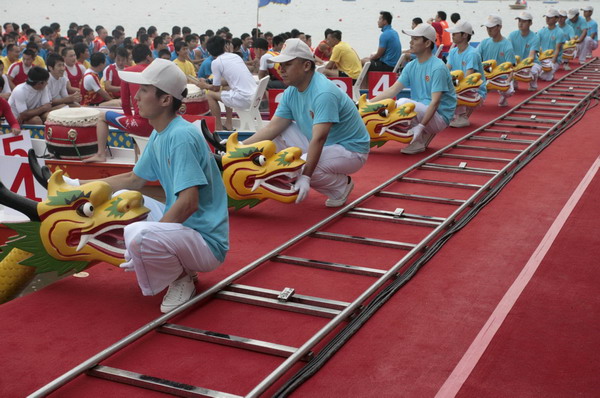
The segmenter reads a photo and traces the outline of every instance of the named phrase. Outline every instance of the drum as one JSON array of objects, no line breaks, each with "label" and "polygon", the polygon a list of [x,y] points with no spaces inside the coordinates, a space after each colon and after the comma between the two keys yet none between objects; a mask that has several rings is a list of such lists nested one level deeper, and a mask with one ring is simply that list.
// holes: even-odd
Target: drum
[{"label": "drum", "polygon": [[187,84],[187,96],[183,99],[183,103],[179,110],[179,114],[198,115],[206,115],[209,111],[209,107],[206,95],[204,90],[200,88],[193,84]]},{"label": "drum", "polygon": [[79,160],[94,155],[97,151],[97,143],[96,126],[99,120],[100,113],[97,109],[83,108],[62,108],[49,113],[48,117],[45,123],[45,138],[48,151],[58,158],[73,160]]}]

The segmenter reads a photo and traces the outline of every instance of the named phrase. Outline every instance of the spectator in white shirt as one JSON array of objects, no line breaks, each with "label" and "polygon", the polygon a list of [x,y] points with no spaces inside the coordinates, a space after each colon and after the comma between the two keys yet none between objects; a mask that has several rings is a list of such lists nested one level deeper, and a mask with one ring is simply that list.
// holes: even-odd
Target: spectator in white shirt
[{"label": "spectator in white shirt", "polygon": [[9,100],[9,104],[14,115],[20,124],[44,124],[48,114],[52,109],[50,92],[47,87],[49,76],[49,72],[43,68],[34,66],[29,70],[27,81],[17,86],[13,91]]},{"label": "spectator in white shirt", "polygon": [[50,74],[48,82],[48,87],[52,100],[52,105],[54,106],[64,104],[71,106],[79,106],[79,101],[81,101],[81,96],[79,90],[73,90],[73,94],[69,94],[68,88],[70,84],[68,79],[65,75],[65,68],[64,57],[54,53],[49,55],[46,61],[47,67]]}]

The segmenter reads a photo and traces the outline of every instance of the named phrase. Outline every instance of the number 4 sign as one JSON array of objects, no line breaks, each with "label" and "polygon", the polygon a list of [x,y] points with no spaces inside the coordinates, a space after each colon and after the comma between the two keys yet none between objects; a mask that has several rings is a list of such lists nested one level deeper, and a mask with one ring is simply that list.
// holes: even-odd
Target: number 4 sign
[{"label": "number 4 sign", "polygon": [[395,83],[398,78],[398,74],[391,72],[368,72],[369,94],[369,98],[372,98],[380,94],[385,90],[390,87]]}]

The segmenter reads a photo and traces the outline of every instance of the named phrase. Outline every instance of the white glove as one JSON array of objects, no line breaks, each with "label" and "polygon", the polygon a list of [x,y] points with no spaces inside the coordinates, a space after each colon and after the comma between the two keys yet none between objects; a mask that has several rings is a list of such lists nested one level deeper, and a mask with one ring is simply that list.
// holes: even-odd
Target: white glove
[{"label": "white glove", "polygon": [[126,272],[134,272],[134,266],[128,251],[125,251],[125,260],[127,261],[118,266]]},{"label": "white glove", "polygon": [[80,180],[78,179],[73,179],[63,175],[63,179],[68,185],[75,186],[80,186]]},{"label": "white glove", "polygon": [[294,186],[294,190],[298,192],[298,195],[296,200],[295,203],[299,203],[303,201],[308,195],[310,188],[310,183],[311,177],[310,177],[306,175],[301,175],[297,180]]},{"label": "white glove", "polygon": [[409,134],[410,132],[413,136],[413,140],[422,134],[422,130],[423,131],[425,127],[422,123],[419,124],[411,128],[408,132]]}]

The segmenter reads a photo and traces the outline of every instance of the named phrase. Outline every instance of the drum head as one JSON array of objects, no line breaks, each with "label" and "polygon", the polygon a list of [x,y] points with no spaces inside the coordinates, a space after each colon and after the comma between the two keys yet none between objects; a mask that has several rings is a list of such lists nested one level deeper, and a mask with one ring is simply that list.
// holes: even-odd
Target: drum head
[{"label": "drum head", "polygon": [[47,125],[52,124],[77,127],[94,126],[98,123],[99,119],[100,111],[96,109],[86,108],[70,108],[67,107],[52,111],[48,115],[46,122]]}]

